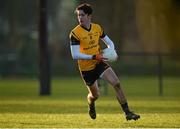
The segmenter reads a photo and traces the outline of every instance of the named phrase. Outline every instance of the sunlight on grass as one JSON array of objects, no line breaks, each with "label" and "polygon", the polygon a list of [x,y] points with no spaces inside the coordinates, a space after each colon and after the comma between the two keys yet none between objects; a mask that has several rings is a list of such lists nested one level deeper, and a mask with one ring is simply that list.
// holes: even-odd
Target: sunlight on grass
[{"label": "sunlight on grass", "polygon": [[[136,128],[134,127],[141,128],[176,128],[180,127],[180,92],[179,83],[176,79],[175,83],[171,82],[171,80],[166,80],[167,83],[164,88],[165,92],[165,96],[158,96],[157,88],[154,78],[137,78],[133,79],[127,78],[123,78],[123,82],[125,85],[124,89],[126,90],[128,100],[130,108],[137,113],[141,115],[141,119],[137,121],[126,121],[125,117],[116,99],[114,92],[112,88],[108,87],[108,95],[104,96],[103,93],[96,103],[97,119],[95,120],[91,120],[88,114],[87,103],[86,98],[87,90],[83,83],[81,79],[77,78],[73,78],[69,79],[57,79],[53,80],[52,95],[50,96],[38,96],[38,87],[37,80],[14,80],[16,79],[8,80],[2,80],[0,84],[0,128]],[[168,85],[173,83],[173,86]]]},{"label": "sunlight on grass", "polygon": [[[124,115],[120,114],[98,114],[96,120],[91,120],[88,115],[89,114],[37,114],[31,113],[15,114],[11,114],[5,113],[7,114],[0,115],[0,119],[1,127],[7,127],[12,128],[10,127],[17,128],[23,127],[38,128],[52,128],[50,127],[57,128],[118,128],[145,127],[151,127],[155,128],[159,127],[164,128],[176,128],[180,126],[178,123],[180,120],[180,113],[176,114],[166,114],[168,113],[153,114],[147,113],[149,114],[141,114],[141,119],[137,121],[126,121]],[[6,124],[9,123],[8,125]]]}]

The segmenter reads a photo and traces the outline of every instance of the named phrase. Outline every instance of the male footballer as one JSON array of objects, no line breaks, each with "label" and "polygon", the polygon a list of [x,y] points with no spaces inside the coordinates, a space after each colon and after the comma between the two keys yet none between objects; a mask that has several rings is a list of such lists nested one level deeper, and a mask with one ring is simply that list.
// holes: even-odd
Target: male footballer
[{"label": "male footballer", "polygon": [[138,115],[134,113],[129,109],[127,100],[123,91],[119,80],[117,76],[111,67],[106,61],[106,59],[101,53],[101,48],[99,42],[100,39],[105,43],[108,48],[115,49],[114,43],[113,42],[104,32],[101,26],[97,24],[91,22],[92,14],[93,10],[90,4],[85,3],[78,6],[75,11],[79,23],[70,33],[70,46],[72,57],[73,59],[78,61],[78,64],[81,76],[89,92],[87,96],[88,105],[89,109],[89,114],[92,119],[96,119],[95,101],[97,100],[100,94],[97,81],[100,77],[101,78],[105,80],[112,85],[116,93],[116,96],[118,101],[121,106],[121,107],[125,114],[126,119],[129,120],[136,120],[140,118],[140,115]]}]

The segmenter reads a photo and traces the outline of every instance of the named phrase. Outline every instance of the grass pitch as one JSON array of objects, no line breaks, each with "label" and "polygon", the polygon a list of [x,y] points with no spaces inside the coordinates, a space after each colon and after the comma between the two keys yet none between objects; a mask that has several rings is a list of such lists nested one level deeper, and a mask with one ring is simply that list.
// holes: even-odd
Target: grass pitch
[{"label": "grass pitch", "polygon": [[91,120],[87,112],[87,106],[86,97],[87,91],[85,86],[80,78],[72,78],[54,79],[52,82],[52,87],[51,96],[39,96],[39,85],[37,80],[19,79],[15,79],[1,80],[0,85],[0,128],[69,128],[150,128],[180,128],[180,86],[179,88],[180,81],[176,78],[166,78],[164,82],[164,95],[159,97],[158,92],[158,82],[155,78],[149,77],[133,78],[125,77],[121,79],[131,109],[141,115],[141,119],[137,121],[126,121],[124,116],[115,97],[113,89],[108,85],[108,94],[103,96],[103,87],[101,87],[102,94],[98,101],[96,102],[97,118],[96,120]]}]

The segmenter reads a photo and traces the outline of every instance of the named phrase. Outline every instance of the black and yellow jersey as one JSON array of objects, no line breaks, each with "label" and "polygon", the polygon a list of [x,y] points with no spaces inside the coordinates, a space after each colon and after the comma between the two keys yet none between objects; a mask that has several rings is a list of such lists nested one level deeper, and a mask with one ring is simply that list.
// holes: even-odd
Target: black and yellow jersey
[{"label": "black and yellow jersey", "polygon": [[[99,39],[104,37],[105,35],[103,29],[97,24],[91,23],[90,29],[88,31],[87,29],[82,27],[83,26],[78,25],[71,31],[70,35],[71,45],[78,45],[80,46],[80,50],[79,51],[84,54],[91,55],[99,54],[101,51],[101,49],[99,43]],[[99,62],[96,60],[78,60],[79,69],[82,71],[87,71],[91,70],[95,68],[95,65]]]}]

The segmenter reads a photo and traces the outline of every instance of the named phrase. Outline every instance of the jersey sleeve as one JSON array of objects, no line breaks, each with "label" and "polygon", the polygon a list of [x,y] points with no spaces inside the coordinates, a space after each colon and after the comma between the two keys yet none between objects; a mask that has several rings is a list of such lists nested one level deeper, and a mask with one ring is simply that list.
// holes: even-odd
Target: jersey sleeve
[{"label": "jersey sleeve", "polygon": [[78,38],[73,31],[71,32],[69,38],[70,36],[70,45],[80,45],[80,42]]},{"label": "jersey sleeve", "polygon": [[100,38],[104,38],[105,36],[105,34],[103,28],[100,26],[99,25],[100,29]]}]

